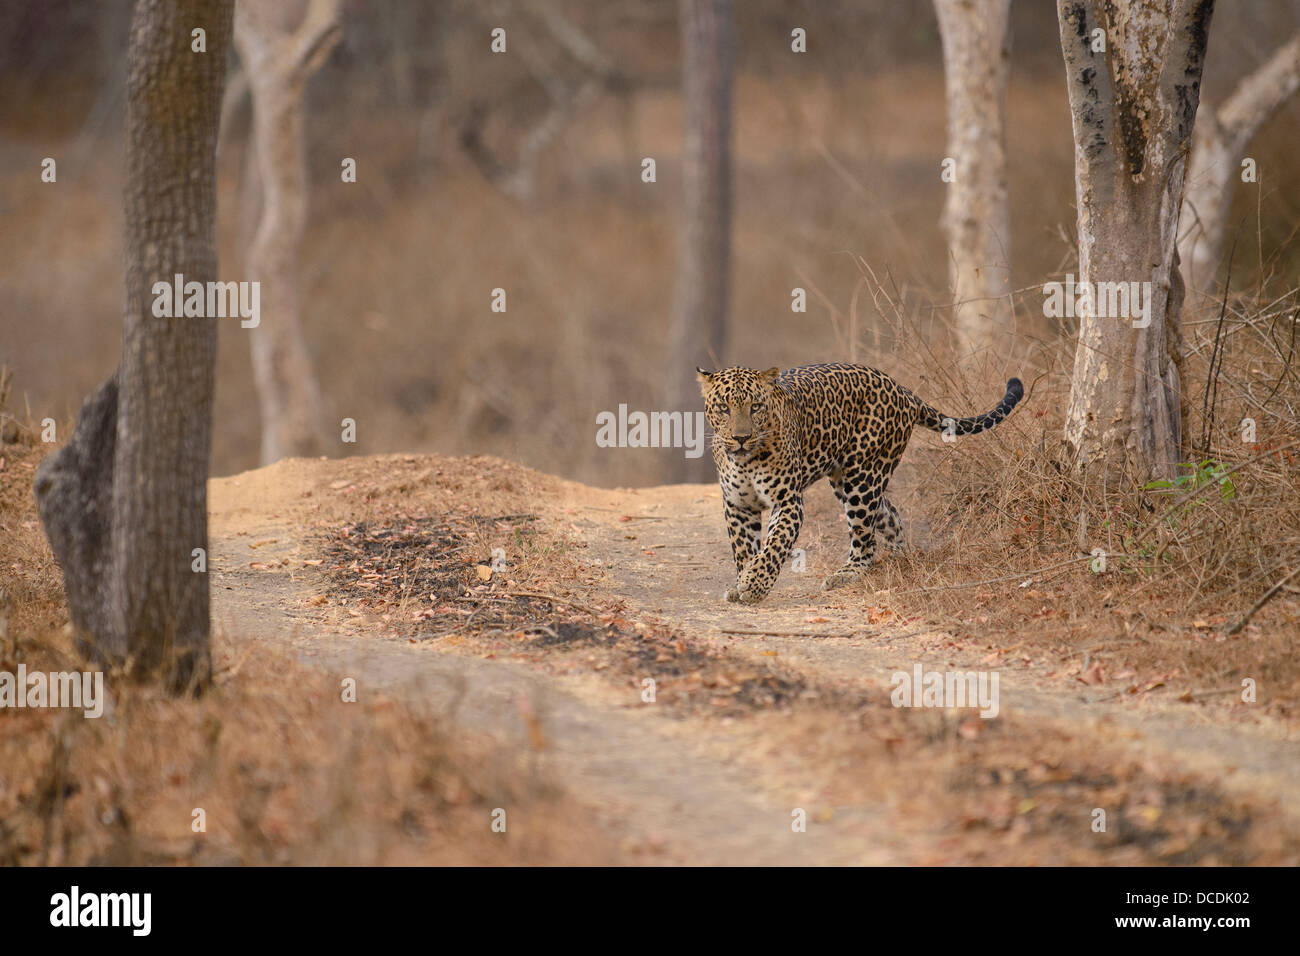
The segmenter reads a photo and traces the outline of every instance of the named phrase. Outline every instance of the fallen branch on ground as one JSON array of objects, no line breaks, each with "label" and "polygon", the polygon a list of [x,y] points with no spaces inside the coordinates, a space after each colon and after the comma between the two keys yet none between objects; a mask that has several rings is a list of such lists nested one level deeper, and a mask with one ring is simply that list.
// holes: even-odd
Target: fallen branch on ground
[{"label": "fallen branch on ground", "polygon": [[1226,636],[1231,636],[1239,632],[1262,607],[1270,600],[1294,577],[1300,572],[1300,564],[1297,567],[1275,584],[1243,615],[1237,621],[1226,633]]}]

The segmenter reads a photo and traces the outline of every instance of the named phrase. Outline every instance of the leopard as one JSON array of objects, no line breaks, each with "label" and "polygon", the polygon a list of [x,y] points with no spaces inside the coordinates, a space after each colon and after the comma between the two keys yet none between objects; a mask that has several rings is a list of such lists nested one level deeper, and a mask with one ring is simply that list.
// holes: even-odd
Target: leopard
[{"label": "leopard", "polygon": [[[816,482],[826,477],[850,524],[850,552],[845,564],[822,581],[826,591],[862,580],[875,561],[878,542],[893,550],[902,549],[904,528],[898,510],[884,495],[916,425],[944,434],[946,441],[982,432],[1003,422],[1025,393],[1019,378],[1008,379],[1003,399],[987,413],[959,418],[943,414],[883,372],[860,364],[831,363],[762,370],[736,366],[715,371],[696,368],[712,437],[711,449],[722,493],[724,515],[736,571],[736,583],[725,592],[726,601],[752,605],[768,597],[798,537],[804,516],[804,493]],[[769,511],[766,537],[762,536],[764,510]]]}]

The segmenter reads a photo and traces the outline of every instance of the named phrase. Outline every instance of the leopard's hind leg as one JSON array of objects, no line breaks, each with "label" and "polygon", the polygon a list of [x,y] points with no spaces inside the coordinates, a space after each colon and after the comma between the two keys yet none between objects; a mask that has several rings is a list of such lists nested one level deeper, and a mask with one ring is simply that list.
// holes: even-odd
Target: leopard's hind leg
[{"label": "leopard's hind leg", "polygon": [[904,531],[901,516],[893,504],[883,496],[877,511],[875,522],[875,529],[877,540],[892,551],[901,551],[904,545],[903,540]]},{"label": "leopard's hind leg", "polygon": [[872,461],[860,467],[849,461],[830,476],[832,487],[844,507],[850,525],[851,539],[850,555],[846,564],[823,581],[823,589],[830,590],[858,580],[871,565],[875,557],[878,533],[887,546],[896,547],[901,538],[901,521],[895,508],[884,499],[884,492],[899,458],[894,458]]}]

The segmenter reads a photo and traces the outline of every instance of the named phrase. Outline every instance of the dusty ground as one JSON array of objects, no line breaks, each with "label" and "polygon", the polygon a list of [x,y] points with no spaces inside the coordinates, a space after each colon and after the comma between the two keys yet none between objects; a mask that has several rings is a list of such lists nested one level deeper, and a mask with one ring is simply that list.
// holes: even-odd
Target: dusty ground
[{"label": "dusty ground", "polygon": [[[1058,654],[1003,633],[960,639],[920,614],[902,618],[866,585],[824,595],[818,583],[840,556],[842,532],[829,493],[814,495],[805,531],[806,571],[787,569],[769,600],[753,608],[723,602],[730,568],[716,487],[687,485],[633,490],[598,490],[485,457],[382,456],[332,461],[293,461],[211,482],[214,619],[221,641],[290,645],[303,661],[358,681],[360,693],[381,692],[427,703],[474,732],[487,732],[519,751],[590,810],[573,826],[600,829],[626,862],[725,863],[1294,863],[1300,860],[1300,743],[1280,719],[1170,680],[1138,682],[1097,679],[1090,643]],[[968,709],[898,709],[889,705],[890,675],[919,663],[927,670],[997,670],[1001,713],[986,721]],[[1106,831],[1093,830],[1098,809],[1106,811]],[[646,679],[654,680],[654,703],[643,699]],[[806,833],[791,828],[803,811]]]}]

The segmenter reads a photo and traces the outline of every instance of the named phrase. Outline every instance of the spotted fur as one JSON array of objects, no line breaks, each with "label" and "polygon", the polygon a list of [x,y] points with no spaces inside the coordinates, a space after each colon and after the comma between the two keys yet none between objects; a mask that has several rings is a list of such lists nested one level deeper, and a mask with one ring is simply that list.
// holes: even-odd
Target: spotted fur
[{"label": "spotted fur", "polygon": [[[974,434],[999,424],[1023,397],[1023,386],[1017,378],[1009,379],[1005,395],[995,408],[982,415],[955,419],[942,414],[879,370],[847,363],[797,367],[785,371],[730,368],[715,372],[697,370],[713,435],[712,448],[723,495],[725,517],[737,573],[737,584],[726,592],[727,600],[754,604],[768,595],[798,536],[804,513],[803,492],[816,481],[827,477],[851,524],[851,550],[846,564],[822,582],[826,590],[857,580],[873,561],[878,539],[895,548],[902,544],[902,524],[898,512],[884,496],[890,478],[903,453],[915,425],[955,435]],[[770,507],[766,539],[762,539],[762,512]]]}]

